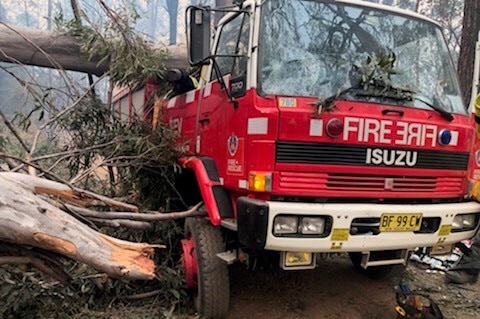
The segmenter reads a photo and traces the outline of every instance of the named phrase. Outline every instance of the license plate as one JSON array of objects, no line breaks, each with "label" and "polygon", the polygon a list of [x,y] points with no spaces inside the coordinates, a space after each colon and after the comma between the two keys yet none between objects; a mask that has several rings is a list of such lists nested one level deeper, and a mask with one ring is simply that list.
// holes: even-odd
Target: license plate
[{"label": "license plate", "polygon": [[380,225],[379,230],[382,232],[390,232],[413,231],[417,231],[421,228],[422,213],[408,214],[391,213],[382,214],[380,221]]}]

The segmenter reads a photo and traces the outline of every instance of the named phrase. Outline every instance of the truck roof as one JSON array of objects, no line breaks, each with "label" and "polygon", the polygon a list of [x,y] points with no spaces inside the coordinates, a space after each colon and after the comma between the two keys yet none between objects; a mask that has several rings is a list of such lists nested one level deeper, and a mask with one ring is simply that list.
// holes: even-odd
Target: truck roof
[{"label": "truck roof", "polygon": [[[365,1],[357,0],[333,0],[335,2],[353,5],[357,5],[363,7],[369,7],[379,9],[386,11],[393,12],[403,15],[408,16],[427,21],[436,25],[442,28],[442,26],[436,21],[425,16],[410,10],[402,9],[395,7],[387,5],[374,3]],[[253,3],[262,3],[266,0],[245,0],[243,3],[243,7],[244,7]]]},{"label": "truck roof", "polygon": [[441,27],[439,23],[434,20],[413,11],[399,8],[387,5],[374,3],[365,1],[357,0],[335,0],[335,2],[344,3],[346,4],[357,5],[364,7],[368,7],[380,9],[387,11],[398,13],[404,15],[410,16],[415,18],[425,20],[435,24]]}]

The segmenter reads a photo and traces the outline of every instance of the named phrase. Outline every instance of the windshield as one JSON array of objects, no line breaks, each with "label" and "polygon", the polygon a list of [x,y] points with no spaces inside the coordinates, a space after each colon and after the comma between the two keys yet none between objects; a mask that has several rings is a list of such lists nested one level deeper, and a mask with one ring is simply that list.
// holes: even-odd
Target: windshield
[{"label": "windshield", "polygon": [[[330,97],[347,88],[357,86],[361,87],[365,90],[368,83],[384,83],[388,87],[394,87],[411,91],[413,95],[411,101],[401,101],[396,103],[425,109],[429,109],[428,102],[448,112],[467,114],[461,97],[452,62],[441,29],[432,23],[411,17],[376,9],[331,2],[292,0],[266,1],[263,11],[262,28],[260,42],[259,90],[264,94],[301,96]],[[365,94],[360,97],[351,94],[348,99],[366,100]]]}]

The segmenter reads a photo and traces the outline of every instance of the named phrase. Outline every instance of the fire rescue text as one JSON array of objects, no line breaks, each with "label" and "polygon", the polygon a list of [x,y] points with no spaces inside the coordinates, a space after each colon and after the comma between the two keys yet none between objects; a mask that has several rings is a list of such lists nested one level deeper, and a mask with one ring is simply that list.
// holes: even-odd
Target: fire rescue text
[{"label": "fire rescue text", "polygon": [[[368,118],[345,117],[344,122],[343,140],[347,141],[355,138],[359,142],[364,142],[412,146],[430,146],[435,147],[438,139],[438,127],[435,125],[416,123],[412,123],[399,121],[395,123],[390,120],[380,120]],[[408,161],[410,162],[414,161],[412,152]],[[370,155],[377,157],[377,152]],[[398,156],[406,156],[404,155],[398,154]]]}]

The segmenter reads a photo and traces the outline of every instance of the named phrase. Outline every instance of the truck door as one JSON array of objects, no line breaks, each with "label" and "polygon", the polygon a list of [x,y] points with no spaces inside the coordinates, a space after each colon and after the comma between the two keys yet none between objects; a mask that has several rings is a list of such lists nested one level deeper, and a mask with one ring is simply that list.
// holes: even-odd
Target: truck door
[{"label": "truck door", "polygon": [[[238,178],[246,174],[245,160],[246,108],[246,103],[242,103],[245,97],[239,97],[238,88],[245,93],[248,61],[247,55],[250,35],[250,15],[243,12],[234,15],[221,26],[216,44],[215,56],[210,67],[210,76],[205,86],[199,116],[199,128],[197,138],[197,151],[200,155],[213,157],[221,176],[232,175]],[[228,94],[237,96],[237,104],[232,103]]]}]

